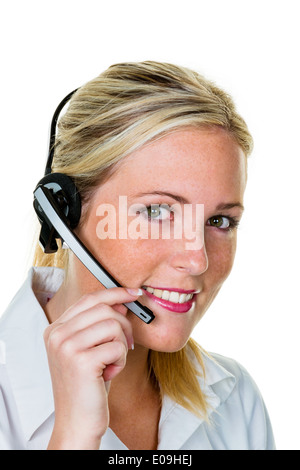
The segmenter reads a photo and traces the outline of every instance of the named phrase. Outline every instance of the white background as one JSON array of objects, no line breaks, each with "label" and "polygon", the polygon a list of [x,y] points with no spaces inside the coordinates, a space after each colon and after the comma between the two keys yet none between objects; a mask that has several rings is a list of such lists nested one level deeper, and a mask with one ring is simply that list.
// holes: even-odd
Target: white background
[{"label": "white background", "polygon": [[299,219],[299,116],[300,112],[299,85],[299,0],[185,0],[117,1],[69,0],[33,1],[11,0],[0,5],[1,60],[1,185],[1,259],[2,269],[0,307],[1,313],[24,279],[30,260],[30,249],[36,219],[32,210],[32,191],[43,174],[47,150],[49,125],[55,107],[66,94],[97,75],[113,63],[124,61],[156,60],[173,62],[196,69],[232,94],[255,139],[255,149],[249,161],[249,179],[245,202],[246,211],[239,233],[239,245],[234,269],[215,302],[195,330],[194,337],[208,350],[234,357],[246,367],[259,385],[270,413],[278,449],[300,449],[299,368],[299,262]]}]

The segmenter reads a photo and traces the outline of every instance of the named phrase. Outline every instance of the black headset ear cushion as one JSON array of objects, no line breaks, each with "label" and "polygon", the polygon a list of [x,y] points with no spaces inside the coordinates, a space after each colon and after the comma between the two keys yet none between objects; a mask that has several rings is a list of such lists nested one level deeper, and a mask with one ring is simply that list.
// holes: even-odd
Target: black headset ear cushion
[{"label": "black headset ear cushion", "polygon": [[40,180],[38,186],[42,185],[54,190],[54,196],[58,191],[62,191],[63,194],[67,201],[68,207],[68,212],[67,217],[69,221],[71,228],[75,228],[78,224],[80,219],[81,213],[81,200],[80,195],[72,178],[64,174],[60,173],[51,173]]}]

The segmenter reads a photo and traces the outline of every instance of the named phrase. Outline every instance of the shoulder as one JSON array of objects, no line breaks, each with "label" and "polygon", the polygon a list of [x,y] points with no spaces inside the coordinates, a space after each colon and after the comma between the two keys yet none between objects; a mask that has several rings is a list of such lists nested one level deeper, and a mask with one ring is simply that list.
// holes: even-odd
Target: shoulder
[{"label": "shoulder", "polygon": [[237,361],[219,354],[211,353],[205,357],[205,361],[210,388],[220,397],[220,405],[217,411],[223,416],[223,419],[230,418],[236,432],[246,432],[249,448],[256,449],[275,449],[273,433],[267,409],[260,391],[256,383],[246,368]]},{"label": "shoulder", "polygon": [[[249,406],[253,406],[256,402],[262,400],[261,394],[256,383],[246,368],[236,360],[216,353],[209,353],[205,358],[206,373],[208,378],[208,383],[217,393],[219,395],[223,386],[230,384],[230,388],[228,385],[228,394],[226,398],[229,400],[235,399],[240,401],[246,411]],[[221,401],[225,401],[224,398],[221,397]]]},{"label": "shoulder", "polygon": [[253,378],[245,367],[240,363],[236,360],[219,354],[213,353],[208,354],[212,360],[227,373],[228,377],[234,378],[234,383],[233,392],[237,393],[241,396],[250,398],[252,396],[255,400],[255,397],[261,397],[259,389],[256,383]]},{"label": "shoulder", "polygon": [[242,364],[236,360],[232,358],[228,357],[215,353],[210,352],[208,356],[213,360],[215,364],[219,366],[232,376],[235,378],[237,384],[241,385],[243,382],[248,383],[255,386],[253,379],[246,368]]},{"label": "shoulder", "polygon": [[[224,402],[233,394],[243,397],[253,397],[260,396],[259,390],[255,382],[252,377],[244,366],[234,359],[215,353],[205,351],[196,343],[197,349],[189,351],[191,360],[195,367],[199,371],[200,379],[200,386],[205,388],[208,391],[212,391],[219,399],[221,404]],[[201,357],[197,357],[199,351]]]}]

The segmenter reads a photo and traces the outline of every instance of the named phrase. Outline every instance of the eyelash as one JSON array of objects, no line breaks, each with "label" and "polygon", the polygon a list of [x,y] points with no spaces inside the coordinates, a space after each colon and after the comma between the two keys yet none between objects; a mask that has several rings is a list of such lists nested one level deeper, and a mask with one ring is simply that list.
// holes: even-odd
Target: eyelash
[{"label": "eyelash", "polygon": [[162,222],[167,219],[162,219],[158,217],[157,218],[153,217],[151,217],[150,212],[151,214],[151,210],[158,208],[160,209],[162,208],[168,210],[168,211],[173,217],[174,219],[174,213],[171,209],[170,211],[170,206],[167,204],[151,204],[153,205],[146,206],[146,210],[137,211],[137,214],[141,214],[147,212],[147,219],[152,222],[153,221],[158,222]]},{"label": "eyelash", "polygon": [[238,228],[239,224],[240,221],[235,217],[227,216],[220,214],[213,216],[208,219],[208,222],[214,219],[227,219],[229,222],[229,226],[225,228],[215,227],[209,223],[208,225],[221,230],[224,231],[231,231]]},{"label": "eyelash", "polygon": [[[208,225],[218,229],[222,231],[231,231],[238,228],[240,222],[238,218],[226,215],[218,214],[213,216],[208,219]],[[150,213],[153,208],[163,208],[169,211],[170,215],[171,213],[173,218],[172,221],[174,218],[174,212],[170,210],[170,206],[167,204],[154,204],[146,206],[146,211],[140,211],[140,213],[148,211],[147,212],[147,217],[150,222],[156,221],[157,222],[163,222],[164,219],[151,217]],[[215,227],[210,223],[214,219],[226,219],[230,222],[229,223],[228,227],[225,228]]]}]

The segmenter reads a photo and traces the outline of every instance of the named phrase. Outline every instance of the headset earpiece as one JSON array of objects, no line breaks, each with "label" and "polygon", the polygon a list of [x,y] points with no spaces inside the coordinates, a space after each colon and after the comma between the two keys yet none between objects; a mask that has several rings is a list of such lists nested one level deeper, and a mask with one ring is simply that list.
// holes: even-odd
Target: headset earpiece
[{"label": "headset earpiece", "polygon": [[[36,188],[42,187],[47,195],[47,197],[68,226],[73,229],[78,225],[81,214],[81,202],[80,195],[72,179],[67,175],[60,173],[51,173],[41,179]],[[36,199],[34,199],[34,207],[42,227],[41,229],[40,242],[41,243],[45,253],[53,253],[57,251],[58,247],[55,238],[61,238],[55,230],[43,211]]]},{"label": "headset earpiece", "polygon": [[43,186],[51,190],[56,201],[66,217],[67,217],[69,224],[70,228],[75,228],[78,224],[80,219],[81,213],[81,202],[80,195],[73,181],[70,177],[65,174],[59,173],[51,173],[41,179],[37,186]]}]

